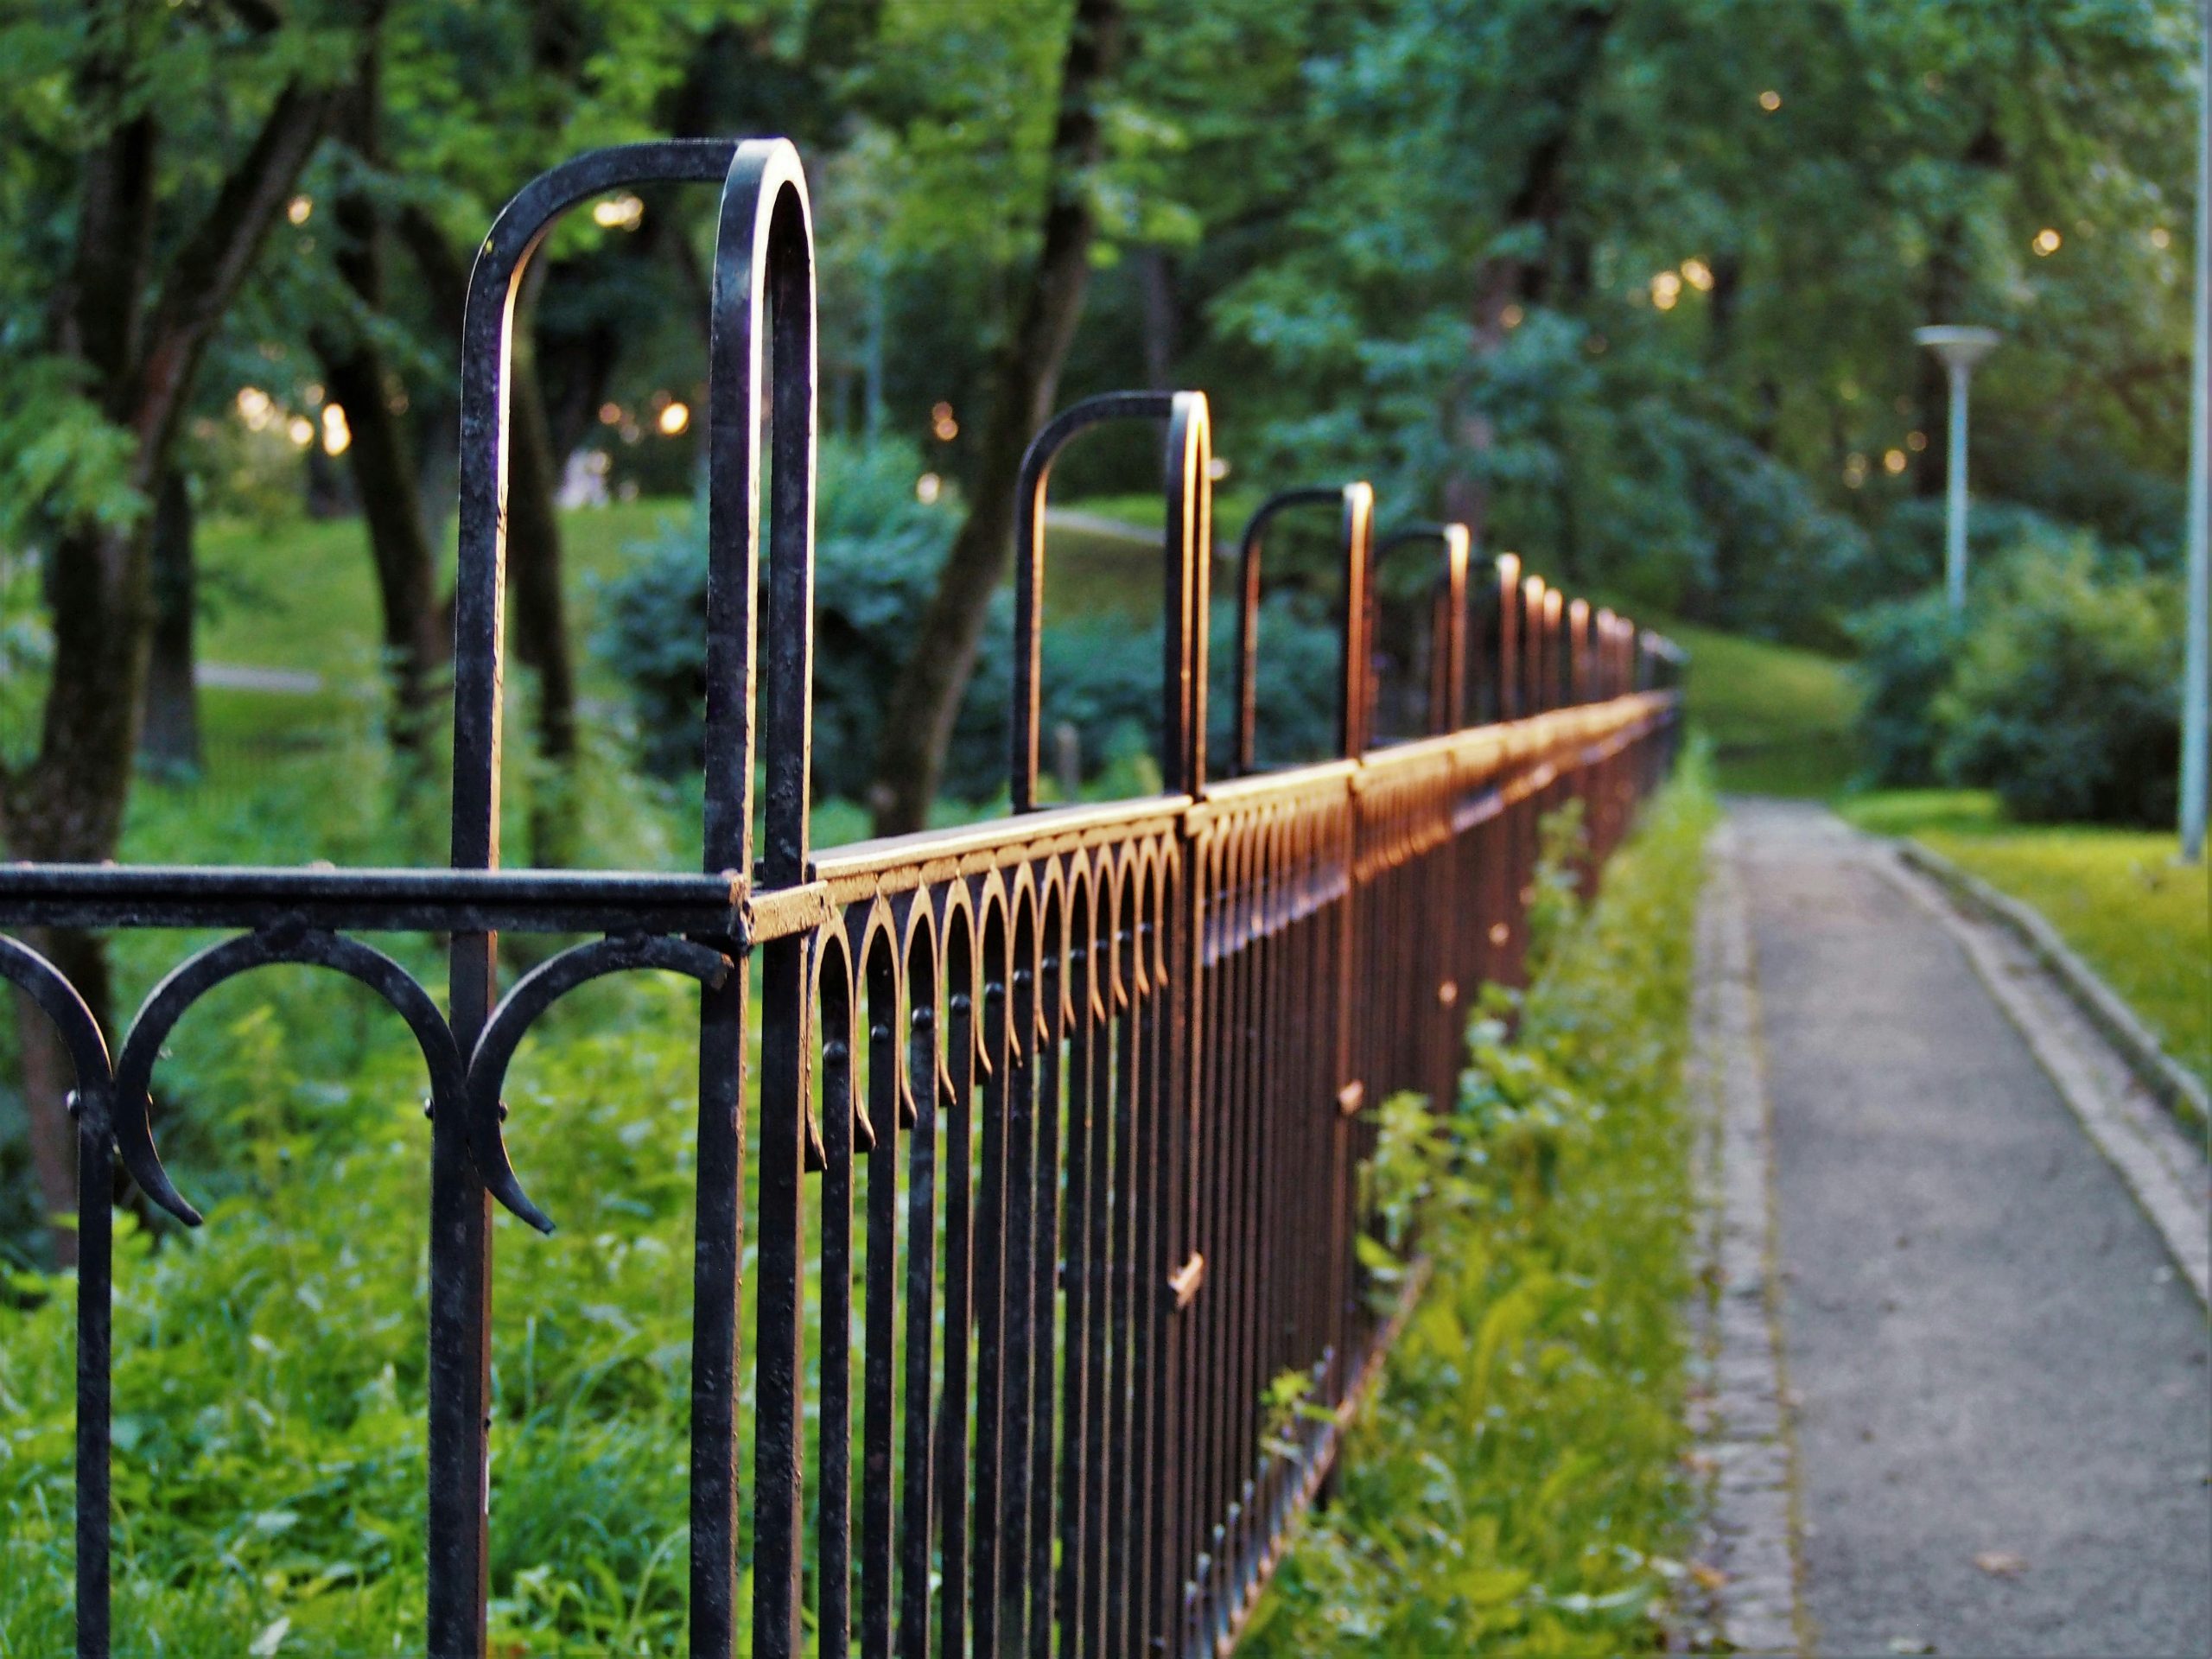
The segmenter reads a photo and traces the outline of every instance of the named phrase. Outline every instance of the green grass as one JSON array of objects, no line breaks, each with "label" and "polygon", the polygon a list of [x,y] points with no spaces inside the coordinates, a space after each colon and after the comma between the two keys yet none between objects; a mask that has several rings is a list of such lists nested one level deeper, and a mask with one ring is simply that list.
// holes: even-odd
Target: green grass
[{"label": "green grass", "polygon": [[1382,1394],[1351,1436],[1336,1501],[1305,1523],[1255,1619],[1247,1652],[1270,1659],[1313,1655],[1503,1654],[1609,1656],[1661,1648],[1657,1617],[1688,1543],[1683,1310],[1691,1297],[1689,1133],[1681,1090],[1691,987],[1691,938],[1711,796],[1694,771],[1655,804],[1643,830],[1609,869],[1595,912],[1567,929],[1526,1001],[1520,1039],[1508,1046],[1497,1024],[1480,1025],[1456,1114],[1440,1119],[1406,1099],[1389,1103],[1376,1184],[1386,1216],[1420,1185],[1421,1243],[1436,1272],[1386,1368]]},{"label": "green grass", "polygon": [[[375,670],[379,637],[378,610],[365,528],[357,518],[270,524],[216,521],[202,527],[196,543],[207,607],[198,644],[205,662],[364,676]],[[689,503],[672,499],[618,504],[561,514],[564,568],[573,624],[582,632],[589,628],[593,582],[620,569],[626,544],[652,536],[662,520],[688,517]],[[455,537],[450,525],[434,544],[441,563],[441,582],[450,585]],[[606,689],[587,683],[587,696]]]},{"label": "green grass", "polygon": [[1664,630],[1692,653],[1685,693],[1689,720],[1713,745],[1718,786],[1726,792],[1815,798],[1829,797],[1846,786],[1856,765],[1853,727],[1859,700],[1846,663],[1811,652],[1684,624],[1667,623]]},{"label": "green grass", "polygon": [[[1165,499],[1159,492],[1116,495],[1092,496],[1052,503],[1054,507],[1116,520],[1147,531],[1157,531],[1166,524]],[[1212,526],[1216,542],[1232,542],[1238,535],[1262,498],[1258,493],[1246,489],[1216,490],[1212,505]]]},{"label": "green grass", "polygon": [[2175,1058],[2212,1083],[2212,879],[2206,866],[2180,867],[2177,836],[2095,826],[2012,824],[2005,820],[1993,794],[1975,790],[1874,792],[1842,799],[1838,809],[1852,822],[1874,833],[1915,837],[2000,890],[2040,911],[2065,940],[2147,1024]]}]

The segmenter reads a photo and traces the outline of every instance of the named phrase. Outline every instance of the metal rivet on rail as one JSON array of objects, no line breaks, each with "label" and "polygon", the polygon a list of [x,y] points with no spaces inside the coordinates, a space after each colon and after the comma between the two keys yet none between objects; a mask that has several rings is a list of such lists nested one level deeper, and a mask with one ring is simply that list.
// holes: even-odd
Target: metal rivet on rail
[{"label": "metal rivet on rail", "polygon": [[1205,1264],[1203,1254],[1193,1253],[1179,1269],[1168,1276],[1167,1284],[1175,1297],[1175,1306],[1178,1310],[1186,1308],[1195,1298],[1203,1284]]}]

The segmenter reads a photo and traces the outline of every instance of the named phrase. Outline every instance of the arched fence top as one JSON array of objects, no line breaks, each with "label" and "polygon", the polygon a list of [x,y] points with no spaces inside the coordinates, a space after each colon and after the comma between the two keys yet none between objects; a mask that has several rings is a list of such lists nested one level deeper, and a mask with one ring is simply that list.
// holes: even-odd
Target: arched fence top
[{"label": "arched fence top", "polygon": [[1052,418],[1033,437],[1022,457],[1016,489],[1016,577],[1010,790],[1014,811],[1035,810],[1039,766],[1043,615],[1046,573],[1046,497],[1052,465],[1067,444],[1084,430],[1111,422],[1136,419],[1166,423],[1162,475],[1166,512],[1162,562],[1164,639],[1161,774],[1170,793],[1195,794],[1204,786],[1205,736],[1204,722],[1211,543],[1211,420],[1205,393],[1185,392],[1111,392],[1084,399]]},{"label": "arched fence top", "polygon": [[1334,505],[1338,511],[1338,550],[1342,569],[1343,594],[1339,634],[1338,754],[1355,758],[1363,744],[1359,717],[1367,635],[1370,624],[1367,601],[1374,516],[1374,491],[1363,480],[1336,486],[1300,486],[1279,492],[1263,500],[1249,520],[1239,543],[1234,699],[1235,723],[1230,776],[1250,776],[1256,766],[1257,692],[1260,607],[1265,532],[1287,511],[1306,506]]}]

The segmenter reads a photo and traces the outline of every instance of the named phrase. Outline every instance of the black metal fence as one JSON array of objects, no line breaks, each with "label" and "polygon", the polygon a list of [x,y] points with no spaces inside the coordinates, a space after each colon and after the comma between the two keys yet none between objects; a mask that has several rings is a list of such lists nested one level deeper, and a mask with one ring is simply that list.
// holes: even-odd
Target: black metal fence
[{"label": "black metal fence", "polygon": [[[810,210],[797,154],[783,141],[651,143],[588,154],[533,181],[499,216],[472,276],[464,349],[452,868],[442,870],[0,868],[0,925],[234,929],[156,988],[113,1055],[79,994],[42,956],[0,938],[0,971],[52,1018],[75,1063],[79,1168],[77,1592],[79,1653],[109,1651],[111,1204],[115,1159],[163,1210],[197,1224],[156,1154],[147,1092],[162,1042],[195,998],[264,963],[316,963],[366,984],[410,1027],[428,1069],[430,1128],[428,1650],[480,1656],[486,1641],[491,1198],[545,1229],[503,1145],[502,1078],[524,1032],[567,991],[601,975],[657,968],[698,981],[700,1060],[689,1548],[691,1651],[759,1654],[1193,1654],[1231,1644],[1391,1335],[1356,1252],[1373,1103],[1395,1090],[1453,1087],[1470,992],[1519,973],[1541,814],[1578,799],[1601,859],[1669,761],[1677,723],[1672,647],[1498,561],[1476,574],[1462,527],[1416,526],[1382,545],[1428,548],[1442,563],[1423,654],[1429,736],[1376,748],[1373,498],[1366,485],[1288,493],[1263,506],[1243,537],[1233,778],[1211,779],[1205,751],[1210,517],[1208,404],[1198,392],[1117,394],[1077,405],[1039,435],[1021,480],[1011,817],[995,823],[812,852],[808,839],[815,342]],[[512,302],[531,251],[561,213],[602,192],[675,180],[721,185],[712,325],[705,874],[501,871],[498,867],[504,467]],[[1163,796],[1037,810],[1044,485],[1054,454],[1082,428],[1114,418],[1166,427]],[[1339,760],[1254,775],[1254,682],[1262,532],[1280,512],[1335,510],[1344,579]],[[354,934],[429,931],[451,939],[448,1007]],[[499,990],[498,935],[595,933]],[[1310,1410],[1288,1425],[1263,1422],[1262,1395],[1285,1372],[1308,1379]],[[741,1386],[739,1273],[748,1227],[755,1252],[751,1394]]]}]

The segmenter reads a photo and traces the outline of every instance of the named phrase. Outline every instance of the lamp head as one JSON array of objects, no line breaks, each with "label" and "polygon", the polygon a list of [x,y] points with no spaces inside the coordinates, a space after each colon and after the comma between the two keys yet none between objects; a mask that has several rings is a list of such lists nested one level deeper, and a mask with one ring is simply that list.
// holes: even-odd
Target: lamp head
[{"label": "lamp head", "polygon": [[2000,337],[1993,328],[1970,326],[1941,325],[1918,327],[1913,332],[1916,342],[1934,351],[1950,368],[1970,370],[1999,345]]}]

